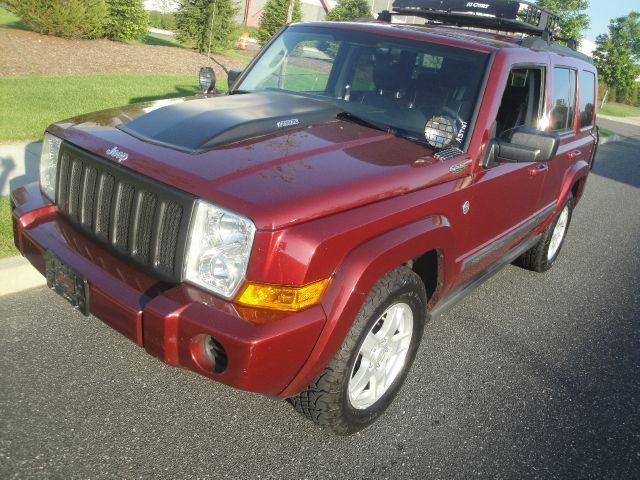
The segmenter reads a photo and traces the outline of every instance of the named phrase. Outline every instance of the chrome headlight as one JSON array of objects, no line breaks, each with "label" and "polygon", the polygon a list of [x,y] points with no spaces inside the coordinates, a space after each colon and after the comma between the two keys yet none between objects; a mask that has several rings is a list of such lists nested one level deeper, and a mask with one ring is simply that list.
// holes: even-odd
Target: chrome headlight
[{"label": "chrome headlight", "polygon": [[234,295],[242,282],[246,273],[255,233],[254,223],[249,219],[199,199],[196,204],[195,213],[191,228],[187,249],[185,280],[190,282],[229,299]]},{"label": "chrome headlight", "polygon": [[41,151],[40,164],[40,184],[42,192],[51,200],[55,202],[56,192],[56,187],[57,169],[59,156],[59,152],[62,141],[61,139],[49,133],[45,133]]}]

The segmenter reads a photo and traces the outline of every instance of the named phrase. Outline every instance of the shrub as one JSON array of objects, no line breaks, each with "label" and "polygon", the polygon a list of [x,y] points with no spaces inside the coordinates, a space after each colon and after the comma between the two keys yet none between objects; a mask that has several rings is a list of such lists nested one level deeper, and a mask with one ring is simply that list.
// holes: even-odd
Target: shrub
[{"label": "shrub", "polygon": [[[181,0],[175,17],[177,40],[196,49],[201,52],[208,51],[211,35],[211,46],[214,51],[223,51],[232,47],[236,26],[234,19],[238,9],[232,0]],[[211,23],[211,16],[213,12],[213,29]]]},{"label": "shrub", "polygon": [[266,4],[262,15],[259,21],[260,28],[257,34],[258,40],[262,46],[287,23],[287,13],[291,1],[293,1],[293,9],[292,22],[297,22],[302,19],[301,4],[301,0],[268,0]]},{"label": "shrub", "polygon": [[143,0],[107,0],[108,12],[104,27],[104,32],[105,36],[113,40],[126,41],[139,40],[147,34],[148,28],[148,15],[144,9]]},{"label": "shrub", "polygon": [[352,21],[361,18],[373,18],[369,2],[366,0],[338,0],[336,6],[327,14],[327,20],[336,21]]},{"label": "shrub", "polygon": [[105,0],[6,0],[10,9],[28,25],[40,33],[70,38],[97,38],[103,35],[105,18],[107,14],[107,8]]}]

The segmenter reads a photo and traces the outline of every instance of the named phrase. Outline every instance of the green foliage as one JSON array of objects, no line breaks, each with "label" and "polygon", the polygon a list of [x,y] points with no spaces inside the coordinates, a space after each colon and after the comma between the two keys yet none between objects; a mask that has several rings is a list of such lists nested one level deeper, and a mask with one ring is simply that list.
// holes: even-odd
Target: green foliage
[{"label": "green foliage", "polygon": [[29,26],[41,33],[69,38],[97,38],[103,35],[105,18],[107,14],[107,8],[105,0],[7,0],[8,7]]},{"label": "green foliage", "polygon": [[163,13],[156,11],[148,11],[149,19],[149,25],[155,28],[174,31],[176,26],[174,14],[170,13]]},{"label": "green foliage", "polygon": [[[640,59],[640,41],[638,37],[640,33],[640,13],[632,11],[628,16],[611,19],[609,26],[609,33],[598,36],[596,42],[597,47],[594,53],[594,62],[598,70],[600,78],[608,87],[604,94],[605,100],[632,102],[637,94],[633,91],[638,88],[636,80],[640,74],[640,67],[638,63]],[[607,93],[611,94],[614,88],[616,96],[612,99]]]},{"label": "green foliage", "polygon": [[260,28],[257,35],[257,39],[262,46],[269,41],[272,36],[278,32],[281,28],[287,24],[287,15],[292,1],[293,3],[291,22],[297,22],[302,20],[301,4],[301,0],[268,0],[266,4],[262,15],[259,21]]},{"label": "green foliage", "polygon": [[108,14],[104,26],[104,33],[107,38],[120,41],[129,41],[140,40],[146,35],[148,27],[148,17],[143,4],[143,0],[107,0]]},{"label": "green foliage", "polygon": [[585,12],[589,7],[589,0],[536,0],[538,5],[558,15],[560,19],[560,27],[559,36],[563,38],[579,40],[583,39],[582,31],[586,30],[590,24],[590,20],[588,16]]},{"label": "green foliage", "polygon": [[[200,52],[207,51],[211,40],[211,49],[219,52],[231,48],[235,40],[234,34],[236,27],[234,19],[238,9],[232,0],[181,0],[179,8],[175,15],[177,41],[196,49]],[[212,14],[213,16],[213,27],[212,23]]]},{"label": "green foliage", "polygon": [[352,21],[361,18],[373,18],[369,2],[366,0],[338,0],[336,6],[327,14],[327,20],[336,21]]}]

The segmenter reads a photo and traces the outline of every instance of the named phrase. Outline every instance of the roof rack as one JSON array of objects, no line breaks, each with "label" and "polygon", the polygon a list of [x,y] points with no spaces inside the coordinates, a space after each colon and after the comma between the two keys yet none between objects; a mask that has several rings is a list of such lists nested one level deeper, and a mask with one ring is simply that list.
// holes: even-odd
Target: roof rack
[{"label": "roof rack", "polygon": [[556,36],[556,29],[559,18],[554,14],[527,1],[501,0],[482,0],[478,2],[465,0],[395,0],[392,7],[393,12],[385,11],[379,13],[378,20],[390,22],[393,15],[412,16],[423,18],[433,23],[489,29],[496,29],[507,32],[521,33],[539,37],[546,41],[550,41],[554,39],[563,40],[570,44],[575,42],[568,39],[561,39]]}]

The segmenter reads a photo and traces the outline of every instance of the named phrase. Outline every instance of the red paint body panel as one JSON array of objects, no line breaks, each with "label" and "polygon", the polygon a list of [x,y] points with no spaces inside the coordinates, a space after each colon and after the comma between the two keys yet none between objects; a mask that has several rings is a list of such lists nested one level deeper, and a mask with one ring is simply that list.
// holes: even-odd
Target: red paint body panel
[{"label": "red paint body panel", "polygon": [[[325,323],[324,310],[318,306],[293,314],[241,308],[188,285],[168,286],[109,252],[77,230],[59,215],[41,203],[36,209],[17,218],[23,224],[27,218],[31,219],[19,233],[24,248],[22,254],[44,274],[44,251],[50,251],[89,281],[91,313],[162,360],[171,365],[189,369],[234,387],[276,396],[290,383],[308,357]],[[211,335],[223,345],[229,358],[229,367],[221,373],[213,373],[197,363],[191,346],[193,339],[203,335]],[[16,206],[15,213],[44,200],[36,183],[13,192],[12,199]],[[35,212],[44,212],[39,217]]]},{"label": "red paint body panel", "polygon": [[[120,124],[175,100],[135,105],[80,117],[51,126],[48,131],[100,157],[114,144],[129,155],[125,167],[250,217],[258,228],[246,277],[248,281],[299,286],[330,277],[332,281],[320,304],[295,314],[240,307],[190,285],[166,285],[107,250],[66,222],[35,185],[12,192],[20,251],[40,270],[44,272],[43,252],[48,249],[90,281],[92,313],[166,363],[186,368],[234,387],[284,398],[302,391],[328,363],[342,343],[370,289],[386,272],[431,250],[438,253],[438,286],[429,304],[432,309],[469,283],[521,242],[541,232],[554,216],[525,232],[520,229],[555,202],[557,212],[572,189],[584,190],[593,143],[593,128],[576,131],[564,138],[557,156],[540,175],[530,175],[533,164],[503,164],[487,170],[482,165],[512,65],[541,65],[547,70],[546,93],[550,97],[552,65],[560,64],[579,69],[585,65],[573,58],[527,50],[506,37],[442,28],[404,28],[379,24],[342,24],[320,23],[313,26],[343,28],[440,43],[492,54],[492,63],[466,152],[450,160],[438,160],[430,149],[389,134],[341,120],[279,132],[201,153],[186,153],[143,141],[114,128]],[[219,374],[207,368],[196,348],[203,335],[214,336],[228,354],[228,368]],[[515,233],[517,237],[465,270],[464,262]],[[461,208],[466,201],[471,202],[468,215]],[[578,151],[582,153],[571,158],[566,154]]]}]

